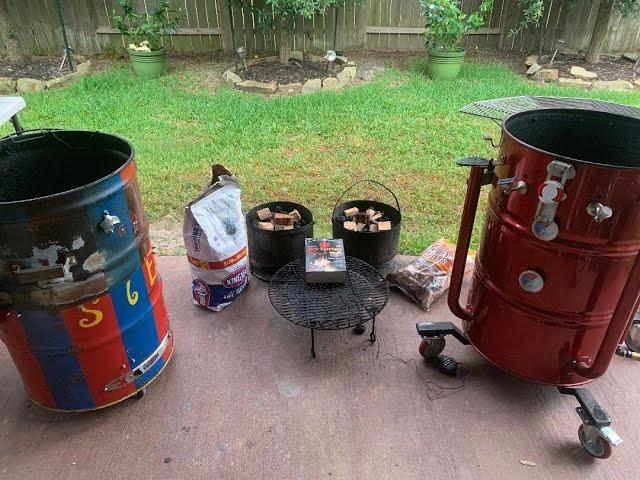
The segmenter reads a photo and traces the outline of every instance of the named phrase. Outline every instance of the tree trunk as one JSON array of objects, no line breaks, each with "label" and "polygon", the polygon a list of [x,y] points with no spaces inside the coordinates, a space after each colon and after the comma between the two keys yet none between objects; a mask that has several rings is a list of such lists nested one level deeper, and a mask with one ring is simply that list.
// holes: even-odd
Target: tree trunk
[{"label": "tree trunk", "polygon": [[288,62],[291,51],[291,41],[289,33],[280,23],[277,28],[277,35],[279,56],[279,60],[281,64],[287,64]]},{"label": "tree trunk", "polygon": [[598,9],[597,16],[592,35],[585,58],[586,62],[593,64],[599,62],[600,58],[600,54],[604,43],[613,6],[613,0],[602,0]]},{"label": "tree trunk", "polygon": [[0,0],[0,36],[4,42],[9,60],[13,64],[25,63],[26,57],[22,50],[20,43],[15,33],[12,28],[8,15],[7,10],[6,0]]}]

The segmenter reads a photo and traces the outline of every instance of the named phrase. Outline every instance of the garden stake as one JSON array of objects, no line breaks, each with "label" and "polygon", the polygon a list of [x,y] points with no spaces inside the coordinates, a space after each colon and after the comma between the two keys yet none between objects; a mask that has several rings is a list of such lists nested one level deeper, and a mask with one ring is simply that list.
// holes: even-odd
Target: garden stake
[{"label": "garden stake", "polygon": [[72,56],[71,48],[69,47],[67,35],[64,20],[63,12],[60,0],[56,0],[56,4],[63,40],[63,44],[65,53],[62,64],[64,64],[65,57],[68,61],[71,72],[75,72],[75,66],[73,61]]},{"label": "garden stake", "polygon": [[[231,0],[226,0],[227,7],[230,25],[232,45],[233,51],[237,53],[235,38],[235,30],[233,16],[232,11]],[[237,60],[234,55],[234,65],[237,72],[238,69]]]}]

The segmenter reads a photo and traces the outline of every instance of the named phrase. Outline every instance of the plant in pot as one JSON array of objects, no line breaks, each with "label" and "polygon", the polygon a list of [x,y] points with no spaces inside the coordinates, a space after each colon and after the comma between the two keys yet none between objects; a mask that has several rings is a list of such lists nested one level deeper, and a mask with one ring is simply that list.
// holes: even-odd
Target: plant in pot
[{"label": "plant in pot", "polygon": [[155,78],[164,74],[166,62],[166,51],[163,45],[163,40],[173,32],[177,31],[182,14],[180,9],[176,9],[171,6],[169,0],[156,1],[153,9],[142,12],[138,11],[135,0],[118,0],[117,7],[113,12],[112,21],[114,25],[128,41],[127,51],[130,57],[135,72],[139,77]]},{"label": "plant in pot", "polygon": [[461,69],[466,54],[466,50],[460,46],[462,40],[468,32],[481,28],[485,23],[486,15],[491,11],[493,0],[481,0],[478,11],[468,15],[461,11],[461,2],[457,0],[419,0],[426,26],[424,34],[428,56],[427,65],[428,74],[432,78],[444,78],[448,79],[457,77]]}]

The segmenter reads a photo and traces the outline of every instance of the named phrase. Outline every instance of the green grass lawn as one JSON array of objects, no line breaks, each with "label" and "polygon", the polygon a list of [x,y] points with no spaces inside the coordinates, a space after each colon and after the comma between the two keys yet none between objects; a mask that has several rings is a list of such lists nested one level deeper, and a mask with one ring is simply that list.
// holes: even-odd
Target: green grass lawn
[{"label": "green grass lawn", "polygon": [[[239,176],[243,189],[243,205],[246,210],[261,202],[280,199],[300,202],[313,211],[317,222],[316,235],[330,235],[330,215],[336,199],[351,183],[367,177],[383,182],[398,194],[404,217],[401,251],[416,253],[440,236],[455,240],[465,189],[466,170],[455,166],[455,158],[472,155],[492,156],[493,150],[481,137],[486,133],[499,137],[499,129],[493,122],[456,113],[461,106],[476,100],[519,95],[546,95],[587,96],[640,106],[640,93],[601,93],[532,84],[502,67],[469,63],[456,81],[431,82],[423,77],[424,63],[416,59],[407,70],[389,69],[369,84],[339,92],[289,98],[266,99],[222,88],[214,93],[200,87],[202,71],[179,71],[155,81],[138,81],[126,64],[120,64],[65,89],[25,95],[28,106],[21,118],[26,128],[50,127],[72,129],[100,130],[124,136],[134,143],[146,208],[152,220],[169,219],[179,222],[184,204],[201,191],[212,163],[222,163]],[[383,201],[393,201],[385,193],[364,188],[349,195],[351,199],[378,194]]]}]

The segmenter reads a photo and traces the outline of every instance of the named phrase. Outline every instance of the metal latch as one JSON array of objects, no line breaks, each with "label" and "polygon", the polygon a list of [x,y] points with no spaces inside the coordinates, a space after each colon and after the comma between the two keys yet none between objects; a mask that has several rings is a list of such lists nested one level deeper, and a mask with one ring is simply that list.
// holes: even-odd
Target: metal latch
[{"label": "metal latch", "polygon": [[154,352],[150,356],[134,369],[118,377],[111,381],[103,387],[103,391],[114,391],[134,382],[152,368],[162,357],[168,346],[173,333],[169,331],[163,340]]},{"label": "metal latch", "polygon": [[528,191],[528,187],[526,182],[522,180],[516,182],[514,177],[506,177],[508,178],[497,179],[497,186],[502,189],[503,194],[508,195],[514,192],[521,194],[526,194]]},{"label": "metal latch", "polygon": [[531,229],[534,235],[541,240],[548,241],[554,240],[558,236],[559,228],[554,219],[559,204],[566,198],[565,187],[567,181],[575,177],[576,171],[573,165],[556,160],[548,163],[547,170],[548,174],[546,180],[538,187],[538,196],[539,202]]}]

